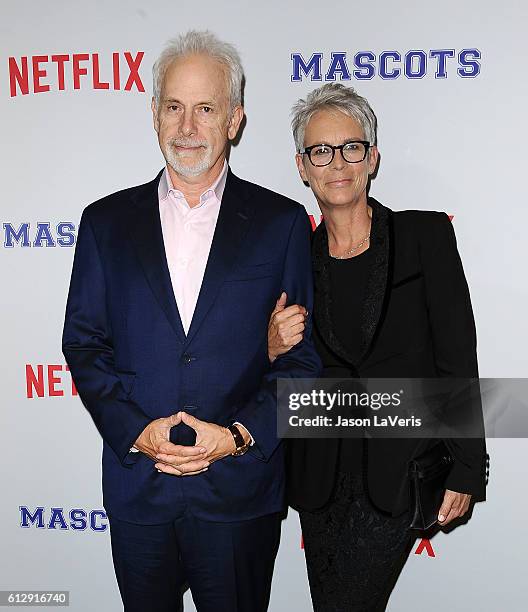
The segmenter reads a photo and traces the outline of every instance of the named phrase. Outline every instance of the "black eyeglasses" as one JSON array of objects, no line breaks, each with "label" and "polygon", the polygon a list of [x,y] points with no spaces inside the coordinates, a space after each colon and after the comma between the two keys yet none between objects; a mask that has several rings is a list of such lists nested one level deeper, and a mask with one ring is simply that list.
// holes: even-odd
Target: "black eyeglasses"
[{"label": "black eyeglasses", "polygon": [[329,164],[333,161],[336,150],[340,150],[342,156],[345,161],[349,163],[357,163],[361,162],[365,159],[370,146],[369,141],[350,141],[338,146],[326,144],[318,144],[307,147],[299,151],[300,154],[307,154],[312,165],[319,167],[325,166]]}]

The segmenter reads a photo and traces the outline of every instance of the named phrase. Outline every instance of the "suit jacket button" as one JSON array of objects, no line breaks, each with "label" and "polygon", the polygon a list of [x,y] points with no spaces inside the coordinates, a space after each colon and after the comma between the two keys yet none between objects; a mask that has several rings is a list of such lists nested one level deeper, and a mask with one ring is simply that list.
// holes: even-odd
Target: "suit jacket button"
[{"label": "suit jacket button", "polygon": [[182,360],[184,364],[190,364],[193,358],[188,354],[184,354],[182,357]]}]

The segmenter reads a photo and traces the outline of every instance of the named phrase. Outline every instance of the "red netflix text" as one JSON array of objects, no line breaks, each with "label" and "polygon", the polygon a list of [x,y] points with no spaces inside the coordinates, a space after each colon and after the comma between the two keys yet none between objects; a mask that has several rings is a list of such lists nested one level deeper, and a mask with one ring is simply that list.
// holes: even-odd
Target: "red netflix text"
[{"label": "red netflix text", "polygon": [[39,364],[35,366],[27,363],[25,367],[26,379],[26,396],[31,399],[37,397],[76,396],[78,395],[77,391],[67,365],[52,364],[48,365]]},{"label": "red netflix text", "polygon": [[130,51],[114,53],[100,57],[99,53],[82,53],[24,56],[19,58],[9,57],[8,64],[10,91],[10,96],[14,97],[21,94],[38,93],[71,89],[118,90],[131,91],[133,87],[140,92],[145,92],[139,69],[144,56],[144,51],[137,51],[134,56]]}]

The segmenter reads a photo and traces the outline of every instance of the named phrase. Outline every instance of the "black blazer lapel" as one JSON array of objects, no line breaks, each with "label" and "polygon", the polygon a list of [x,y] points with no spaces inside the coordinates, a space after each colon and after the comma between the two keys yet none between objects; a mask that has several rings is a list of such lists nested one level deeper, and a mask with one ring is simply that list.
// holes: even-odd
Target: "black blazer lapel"
[{"label": "black blazer lapel", "polygon": [[227,274],[235,262],[240,246],[249,226],[252,212],[246,201],[243,184],[229,169],[214,235],[199,295],[187,337],[187,342],[190,342],[196,333],[214,302],[220,288]]},{"label": "black blazer lapel", "polygon": [[373,208],[370,243],[371,257],[369,275],[363,304],[361,325],[362,341],[359,353],[359,359],[351,354],[338,338],[332,326],[329,261],[328,238],[324,220],[314,233],[312,248],[315,284],[314,317],[319,333],[327,345],[333,352],[355,368],[367,357],[373,342],[382,315],[390,273],[392,258],[390,254],[391,246],[391,211],[372,198],[368,198],[368,204]]},{"label": "black blazer lapel", "polygon": [[391,255],[392,244],[391,235],[391,211],[373,198],[368,197],[368,203],[373,210],[371,230],[370,249],[372,249],[370,270],[363,304],[362,323],[362,342],[360,363],[365,360],[372,346],[384,309],[389,281],[392,274],[392,267],[393,259]]},{"label": "black blazer lapel", "polygon": [[183,343],[185,339],[185,335],[174,295],[165,252],[159,210],[158,187],[161,171],[155,179],[136,192],[133,196],[135,206],[131,215],[129,228],[131,239],[148,282],[160,305],[179,340]]}]

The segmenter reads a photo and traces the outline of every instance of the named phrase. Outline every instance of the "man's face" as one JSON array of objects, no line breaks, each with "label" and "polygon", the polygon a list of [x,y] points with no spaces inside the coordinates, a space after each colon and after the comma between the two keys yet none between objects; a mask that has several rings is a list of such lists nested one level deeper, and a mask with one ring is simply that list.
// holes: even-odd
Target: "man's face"
[{"label": "man's face", "polygon": [[223,164],[228,140],[235,137],[243,116],[243,110],[239,105],[233,111],[230,107],[229,91],[226,66],[209,56],[200,54],[178,58],[171,63],[166,71],[161,90],[159,108],[152,102],[154,125],[161,149],[167,162],[179,176],[194,177],[205,173],[215,166]]},{"label": "man's face", "polygon": [[[297,166],[302,179],[309,184],[319,203],[327,207],[341,207],[356,203],[366,197],[366,188],[369,175],[374,171],[377,161],[377,147],[370,147],[370,153],[363,162],[349,163],[344,160],[340,151],[335,151],[334,157],[331,163],[326,166],[316,167],[312,165],[307,155],[296,155]],[[354,140],[365,140],[365,136],[359,123],[353,118],[337,110],[321,110],[311,117],[306,127],[304,142],[305,147],[317,144],[327,144],[336,146]]]}]

